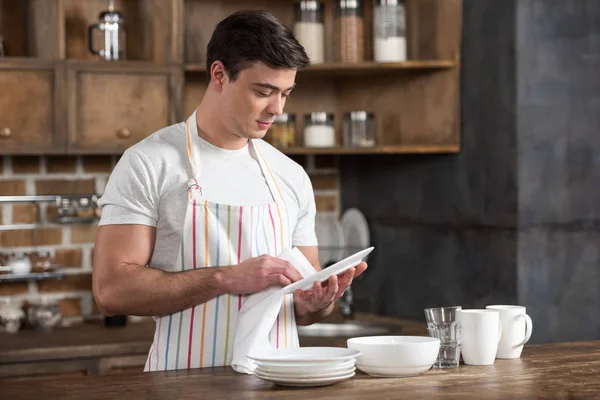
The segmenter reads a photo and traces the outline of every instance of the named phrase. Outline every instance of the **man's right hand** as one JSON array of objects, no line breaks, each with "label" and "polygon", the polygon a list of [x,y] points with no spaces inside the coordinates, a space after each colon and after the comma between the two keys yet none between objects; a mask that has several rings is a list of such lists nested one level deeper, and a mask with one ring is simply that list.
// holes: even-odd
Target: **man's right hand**
[{"label": "man's right hand", "polygon": [[223,268],[224,283],[229,293],[236,294],[249,294],[257,292],[269,287],[278,285],[283,287],[302,279],[303,277],[293,265],[287,261],[268,255],[261,255],[261,256],[248,259],[237,265]]}]

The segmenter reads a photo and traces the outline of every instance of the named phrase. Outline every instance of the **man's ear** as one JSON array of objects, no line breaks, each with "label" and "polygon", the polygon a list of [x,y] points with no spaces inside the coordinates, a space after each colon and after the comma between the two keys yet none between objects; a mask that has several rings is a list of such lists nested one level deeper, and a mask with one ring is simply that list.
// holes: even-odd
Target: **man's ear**
[{"label": "man's ear", "polygon": [[221,91],[224,85],[228,78],[227,72],[223,63],[217,60],[211,66],[210,74],[212,83],[217,91]]}]

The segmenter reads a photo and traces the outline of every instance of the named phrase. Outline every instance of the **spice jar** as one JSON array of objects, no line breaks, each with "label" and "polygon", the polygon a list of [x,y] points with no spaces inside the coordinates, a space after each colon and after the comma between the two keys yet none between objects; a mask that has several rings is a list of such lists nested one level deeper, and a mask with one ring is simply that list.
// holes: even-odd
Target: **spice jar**
[{"label": "spice jar", "polygon": [[304,122],[304,145],[307,147],[334,147],[336,144],[334,122],[334,116],[332,113],[320,112],[314,112],[305,115]]},{"label": "spice jar", "polygon": [[362,3],[360,0],[337,0],[337,9],[335,23],[336,47],[336,61],[352,63],[361,62],[364,60],[364,37],[365,33]]},{"label": "spice jar", "polygon": [[266,138],[269,143],[276,147],[282,147],[282,148],[294,146],[296,142],[295,137],[296,139],[295,115],[284,113],[282,115],[276,116]]},{"label": "spice jar", "polygon": [[343,131],[344,145],[347,147],[371,147],[376,144],[375,135],[374,115],[372,112],[362,111],[352,111],[344,114],[343,123]]},{"label": "spice jar", "polygon": [[46,297],[42,297],[31,301],[27,313],[27,318],[31,326],[42,331],[50,331],[62,321],[62,314],[60,310],[59,303],[57,299]]},{"label": "spice jar", "polygon": [[17,333],[25,320],[25,314],[22,308],[22,302],[9,297],[0,300],[0,331],[12,334]]},{"label": "spice jar", "polygon": [[302,0],[294,4],[294,13],[295,17],[293,29],[294,35],[304,48],[310,60],[311,64],[315,64],[324,63],[325,59],[325,45],[324,47],[325,37],[323,3],[316,0]]},{"label": "spice jar", "polygon": [[404,0],[375,0],[373,14],[373,38],[374,60],[380,62],[397,62],[406,60],[406,32],[405,9]]}]

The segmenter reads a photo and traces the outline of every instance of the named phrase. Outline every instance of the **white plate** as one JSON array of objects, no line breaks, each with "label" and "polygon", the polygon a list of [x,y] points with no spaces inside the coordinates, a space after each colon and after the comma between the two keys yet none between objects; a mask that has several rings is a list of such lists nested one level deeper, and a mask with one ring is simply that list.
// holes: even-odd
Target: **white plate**
[{"label": "white plate", "polygon": [[299,289],[304,290],[310,289],[315,282],[324,282],[332,275],[337,275],[342,273],[348,269],[357,266],[375,247],[371,247],[358,252],[308,277],[284,287],[283,290],[285,294],[292,294],[294,291]]},{"label": "white plate", "polygon": [[292,374],[288,373],[272,372],[263,371],[262,369],[258,368],[254,371],[255,374],[267,378],[284,379],[288,378],[299,379],[331,378],[332,378],[345,376],[355,371],[356,368],[353,365],[352,367],[337,371],[331,372],[321,372],[317,371],[301,373],[296,373]]},{"label": "white plate", "polygon": [[377,377],[408,377],[417,375],[422,373],[430,369],[432,365],[413,367],[385,367],[369,366],[356,364],[356,367],[363,372],[369,375]]},{"label": "white plate", "polygon": [[344,234],[344,241],[348,249],[346,254],[350,254],[360,248],[366,248],[370,246],[370,235],[367,221],[363,213],[359,210],[355,208],[351,208],[344,213],[340,221]]},{"label": "white plate", "polygon": [[296,378],[266,378],[259,375],[255,375],[260,379],[274,383],[284,386],[294,386],[298,387],[303,386],[303,387],[314,386],[323,386],[328,385],[349,379],[355,375],[355,371],[343,376],[328,378],[314,378],[310,379]]},{"label": "white plate", "polygon": [[329,363],[304,363],[292,364],[290,363],[286,364],[257,361],[254,362],[260,370],[267,373],[273,373],[273,372],[290,374],[303,373],[312,373],[316,371],[321,372],[335,372],[348,369],[355,366],[355,359],[350,359],[352,360],[338,362],[336,361]]},{"label": "white plate", "polygon": [[305,363],[306,364],[316,364],[321,363],[326,364],[338,361],[337,362],[353,360],[362,353],[355,350],[339,347],[301,347],[299,348],[291,348],[273,349],[269,351],[263,356],[248,356],[251,360],[258,362],[284,365]]},{"label": "white plate", "polygon": [[318,240],[319,252],[319,264],[323,267],[327,264],[344,258],[345,250],[344,232],[341,224],[335,216],[321,213],[317,213],[315,220],[315,232]]}]

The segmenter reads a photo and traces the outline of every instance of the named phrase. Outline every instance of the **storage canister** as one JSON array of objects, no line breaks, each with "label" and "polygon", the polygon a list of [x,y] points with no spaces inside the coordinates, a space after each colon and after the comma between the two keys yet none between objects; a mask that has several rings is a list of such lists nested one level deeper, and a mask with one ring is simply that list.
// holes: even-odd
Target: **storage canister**
[{"label": "storage canister", "polygon": [[265,139],[274,146],[284,148],[294,146],[296,142],[296,120],[294,114],[283,113],[282,115],[276,116],[274,121]]},{"label": "storage canister", "polygon": [[370,147],[375,146],[376,142],[375,135],[375,128],[374,115],[372,112],[362,111],[353,111],[344,113],[343,124],[343,131],[344,145],[347,147]]},{"label": "storage canister", "polygon": [[336,0],[337,5],[335,22],[336,49],[336,61],[340,62],[355,63],[364,61],[364,42],[365,30],[362,0]]},{"label": "storage canister", "polygon": [[325,47],[324,11],[323,2],[315,0],[303,0],[297,1],[294,5],[294,13],[295,17],[294,26],[294,34],[297,39],[304,48],[310,60],[310,64],[315,64],[324,63],[325,59]]},{"label": "storage canister", "polygon": [[373,38],[374,60],[378,62],[400,62],[406,60],[406,33],[405,4],[404,0],[374,0],[373,25]]},{"label": "storage canister", "polygon": [[304,122],[304,146],[309,147],[334,147],[336,144],[335,136],[334,117],[333,113],[319,112],[314,112],[305,115]]}]

